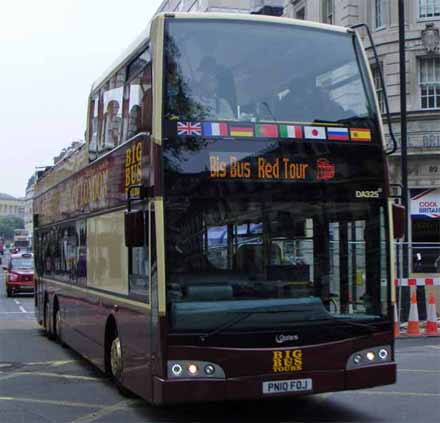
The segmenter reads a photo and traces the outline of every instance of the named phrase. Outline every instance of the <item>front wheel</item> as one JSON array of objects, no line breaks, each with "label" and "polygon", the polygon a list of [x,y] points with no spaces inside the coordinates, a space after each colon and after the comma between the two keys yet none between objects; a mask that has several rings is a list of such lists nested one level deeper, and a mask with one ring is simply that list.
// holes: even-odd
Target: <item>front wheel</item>
[{"label": "front wheel", "polygon": [[121,344],[120,339],[116,332],[111,343],[110,350],[110,360],[109,360],[111,376],[117,388],[122,395],[129,397],[133,397],[133,394],[123,386],[122,382],[123,366],[123,356]]},{"label": "front wheel", "polygon": [[13,295],[12,290],[9,288],[7,288],[7,297],[12,297]]}]

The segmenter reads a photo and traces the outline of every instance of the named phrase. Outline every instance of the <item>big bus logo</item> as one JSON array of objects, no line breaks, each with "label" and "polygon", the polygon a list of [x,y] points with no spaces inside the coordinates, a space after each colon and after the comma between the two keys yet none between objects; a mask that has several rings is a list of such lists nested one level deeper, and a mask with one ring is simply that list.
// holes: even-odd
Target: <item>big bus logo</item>
[{"label": "big bus logo", "polygon": [[334,178],[335,176],[335,165],[333,164],[328,160],[323,158],[324,159],[318,159],[317,162],[317,180],[329,180]]},{"label": "big bus logo", "polygon": [[301,371],[303,368],[303,352],[299,348],[294,350],[273,351],[273,372],[284,372]]}]

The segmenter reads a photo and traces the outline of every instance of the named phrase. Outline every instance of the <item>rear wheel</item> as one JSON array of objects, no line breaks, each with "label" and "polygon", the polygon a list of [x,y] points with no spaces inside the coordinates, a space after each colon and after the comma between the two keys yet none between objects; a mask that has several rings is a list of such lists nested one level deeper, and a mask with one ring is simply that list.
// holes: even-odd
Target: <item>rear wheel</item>
[{"label": "rear wheel", "polygon": [[13,295],[12,290],[9,288],[7,288],[7,297],[12,297]]},{"label": "rear wheel", "polygon": [[62,335],[62,324],[61,313],[58,307],[57,308],[55,314],[54,322],[53,327],[54,331],[54,335],[57,340],[61,345],[65,346],[65,343],[63,342]]},{"label": "rear wheel", "polygon": [[50,308],[49,301],[47,300],[45,301],[44,312],[44,318],[43,323],[44,321],[44,328],[46,336],[50,339],[54,339],[52,328],[52,320],[50,316]]}]

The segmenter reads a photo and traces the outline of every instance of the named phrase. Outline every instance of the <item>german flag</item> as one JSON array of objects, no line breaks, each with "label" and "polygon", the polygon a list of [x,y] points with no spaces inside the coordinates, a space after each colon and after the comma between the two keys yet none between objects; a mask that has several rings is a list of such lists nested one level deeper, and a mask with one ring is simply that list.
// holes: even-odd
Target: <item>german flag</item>
[{"label": "german flag", "polygon": [[254,135],[254,127],[253,125],[245,124],[237,124],[235,125],[231,124],[230,127],[230,136],[237,137],[253,137]]},{"label": "german flag", "polygon": [[351,128],[350,131],[351,140],[353,141],[370,142],[371,140],[371,133],[369,129],[361,128]]}]

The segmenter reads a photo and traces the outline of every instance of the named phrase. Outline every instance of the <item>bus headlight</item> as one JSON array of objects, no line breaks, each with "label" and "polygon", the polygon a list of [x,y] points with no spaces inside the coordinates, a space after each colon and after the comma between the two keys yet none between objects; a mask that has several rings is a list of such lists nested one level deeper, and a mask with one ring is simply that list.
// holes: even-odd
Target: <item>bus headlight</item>
[{"label": "bus headlight", "polygon": [[180,378],[178,379],[187,378],[189,379],[200,378],[225,379],[225,374],[222,368],[218,365],[214,363],[201,361],[187,360],[172,360],[167,362],[168,376],[169,379],[173,379]]},{"label": "bus headlight", "polygon": [[180,376],[182,373],[183,369],[181,365],[177,363],[171,367],[172,374],[175,376]]},{"label": "bus headlight", "polygon": [[377,355],[373,352],[372,351],[368,351],[366,355],[367,359],[371,362],[375,360],[376,356]]},{"label": "bus headlight", "polygon": [[389,354],[387,350],[385,348],[381,348],[383,349],[380,349],[378,355],[381,360],[386,360],[386,358],[387,358]]},{"label": "bus headlight", "polygon": [[191,375],[196,375],[198,372],[198,368],[196,364],[190,364],[188,367],[188,371],[190,374]]},{"label": "bus headlight", "polygon": [[378,347],[374,347],[353,353],[349,358],[346,365],[346,369],[349,370],[372,365],[376,364],[380,364],[384,362],[391,362],[391,346],[380,346]]}]

